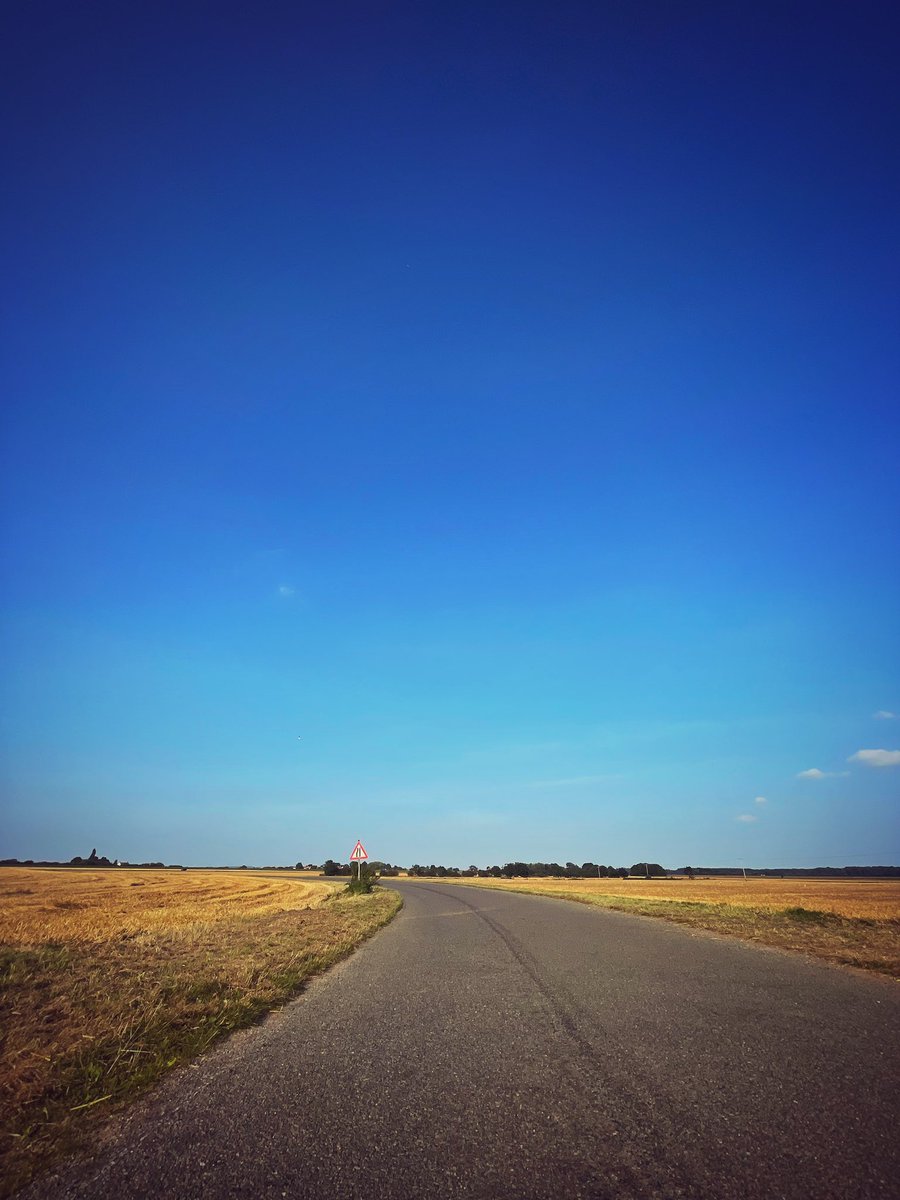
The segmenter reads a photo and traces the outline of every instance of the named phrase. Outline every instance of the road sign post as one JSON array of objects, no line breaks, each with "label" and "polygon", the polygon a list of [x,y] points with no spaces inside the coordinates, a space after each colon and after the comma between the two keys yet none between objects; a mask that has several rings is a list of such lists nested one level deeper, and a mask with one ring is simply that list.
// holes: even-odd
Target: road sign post
[{"label": "road sign post", "polygon": [[368,855],[361,841],[357,840],[357,842],[351,853],[350,858],[351,863],[356,861],[358,868],[358,882],[361,883],[361,870],[362,862],[368,859]]}]

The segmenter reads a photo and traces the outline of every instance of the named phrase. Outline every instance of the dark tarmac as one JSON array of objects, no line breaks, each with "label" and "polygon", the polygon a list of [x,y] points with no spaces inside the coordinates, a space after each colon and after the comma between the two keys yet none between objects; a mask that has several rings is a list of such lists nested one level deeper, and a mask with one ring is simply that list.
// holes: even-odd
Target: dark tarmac
[{"label": "dark tarmac", "polygon": [[437,883],[395,881],[406,905],[394,922],[287,1007],[174,1075],[120,1123],[98,1157],[41,1180],[21,1195],[31,1200],[165,1198],[191,1200],[367,1197],[371,1200],[578,1198],[896,1198],[900,1193],[900,987],[894,982],[653,920],[547,899]]}]

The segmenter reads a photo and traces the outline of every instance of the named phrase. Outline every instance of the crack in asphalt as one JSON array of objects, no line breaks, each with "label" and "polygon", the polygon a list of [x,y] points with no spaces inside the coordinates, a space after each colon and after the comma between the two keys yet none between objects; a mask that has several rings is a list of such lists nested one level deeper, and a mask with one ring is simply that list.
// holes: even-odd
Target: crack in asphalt
[{"label": "crack in asphalt", "polygon": [[593,1045],[579,1030],[574,1016],[544,981],[539,972],[537,963],[510,931],[497,921],[492,919],[485,911],[450,891],[430,884],[428,889],[446,896],[463,905],[486,924],[507,948],[514,959],[527,975],[556,1018],[559,1024],[583,1056],[595,1065],[599,1063],[599,1057]]}]

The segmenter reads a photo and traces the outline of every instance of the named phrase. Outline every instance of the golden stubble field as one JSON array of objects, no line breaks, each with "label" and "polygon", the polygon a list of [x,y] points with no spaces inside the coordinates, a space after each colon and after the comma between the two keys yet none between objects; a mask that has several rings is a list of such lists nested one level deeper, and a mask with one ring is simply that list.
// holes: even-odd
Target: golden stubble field
[{"label": "golden stubble field", "polygon": [[327,900],[334,890],[326,883],[304,873],[286,872],[280,874],[250,871],[105,869],[73,868],[9,868],[0,871],[0,944],[15,946],[47,941],[98,942],[114,937],[182,931],[236,917],[258,917],[284,911],[316,907]]},{"label": "golden stubble field", "polygon": [[900,880],[806,879],[746,879],[738,877],[675,878],[667,879],[574,879],[530,878],[506,880],[480,879],[427,880],[530,893],[659,918],[784,949],[806,953],[837,964],[865,969],[900,979]]},{"label": "golden stubble field", "polygon": [[772,912],[776,912],[795,907],[852,918],[883,920],[900,920],[900,880],[814,879],[786,879],[726,877],[700,877],[693,880],[677,876],[670,879],[558,879],[546,878],[503,880],[465,880],[483,886],[514,888],[524,886],[538,894],[569,894],[596,897],[610,896],[671,902],[730,905]]},{"label": "golden stubble field", "polygon": [[0,871],[0,1194],[9,1194],[62,1154],[89,1144],[103,1120],[169,1069],[199,1054],[219,1036],[250,1023],[296,994],[308,977],[344,956],[389,919],[401,905],[398,894],[379,890],[351,898],[340,885],[296,872],[280,872],[9,867]]}]

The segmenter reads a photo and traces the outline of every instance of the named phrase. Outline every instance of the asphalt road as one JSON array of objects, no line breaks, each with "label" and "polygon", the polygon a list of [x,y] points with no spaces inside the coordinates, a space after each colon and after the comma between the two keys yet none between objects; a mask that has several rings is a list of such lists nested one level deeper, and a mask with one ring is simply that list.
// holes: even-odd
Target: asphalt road
[{"label": "asphalt road", "polygon": [[100,1157],[29,1189],[29,1197],[125,1200],[136,1197],[204,1198],[505,1198],[648,1197],[759,1198],[897,1197],[900,1193],[900,1053],[900,987],[894,983],[655,921],[545,899],[430,883],[399,883],[406,906],[393,923],[284,1010],[175,1075],[127,1118]]}]

